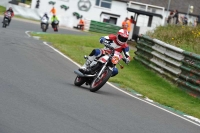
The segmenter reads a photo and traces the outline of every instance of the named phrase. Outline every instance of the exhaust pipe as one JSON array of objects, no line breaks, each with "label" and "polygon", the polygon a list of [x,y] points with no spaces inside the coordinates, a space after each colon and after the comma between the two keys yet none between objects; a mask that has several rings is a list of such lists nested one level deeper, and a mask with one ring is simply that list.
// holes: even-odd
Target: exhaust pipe
[{"label": "exhaust pipe", "polygon": [[84,74],[78,70],[75,70],[74,73],[81,77],[93,77],[97,75],[90,75]]}]

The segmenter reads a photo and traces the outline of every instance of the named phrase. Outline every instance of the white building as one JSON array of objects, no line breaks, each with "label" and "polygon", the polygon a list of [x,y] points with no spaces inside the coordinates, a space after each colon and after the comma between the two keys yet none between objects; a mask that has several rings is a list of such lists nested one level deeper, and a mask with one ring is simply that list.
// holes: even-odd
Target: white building
[{"label": "white building", "polygon": [[[79,20],[72,14],[77,13],[80,15],[82,15],[85,20],[91,20],[111,23],[117,26],[121,26],[122,23],[126,17],[134,16],[137,21],[136,27],[134,26],[137,30],[136,29],[136,34],[140,34],[140,33],[144,34],[148,30],[154,29],[156,26],[160,25],[164,25],[165,14],[164,7],[160,7],[136,2],[131,2],[127,3],[127,1],[123,0],[32,0],[31,7],[31,9],[26,7],[21,7],[10,4],[6,6],[12,6],[15,12],[15,14],[23,16],[29,18],[37,19],[39,20],[41,15],[45,13],[47,13],[51,16],[50,10],[54,7],[55,7],[57,16],[60,20],[60,25],[61,25],[65,26],[73,28],[72,27],[77,25]],[[0,0],[3,1],[9,1],[7,0]]]},{"label": "white building", "polygon": [[[137,32],[139,35],[139,33],[143,33],[143,34],[148,30],[154,29],[155,27],[159,25],[163,25],[164,23],[165,14],[164,7],[160,7],[141,3],[135,2],[131,2],[127,3],[127,1],[119,0],[32,0],[31,9],[37,9],[42,13],[46,13],[44,12],[50,13],[51,7],[55,7],[57,16],[59,17],[61,22],[60,24],[68,27],[72,27],[77,25],[78,23],[78,19],[72,14],[75,12],[83,16],[84,19],[111,23],[115,25],[120,26],[126,17],[135,16],[135,20],[137,17],[137,28],[140,27]],[[136,9],[143,12],[139,12],[139,13],[135,10],[132,12],[126,8],[131,8]],[[64,5],[64,6],[68,8],[65,9],[60,7]],[[160,15],[162,17],[157,17]],[[157,16],[154,14],[158,14]]]}]

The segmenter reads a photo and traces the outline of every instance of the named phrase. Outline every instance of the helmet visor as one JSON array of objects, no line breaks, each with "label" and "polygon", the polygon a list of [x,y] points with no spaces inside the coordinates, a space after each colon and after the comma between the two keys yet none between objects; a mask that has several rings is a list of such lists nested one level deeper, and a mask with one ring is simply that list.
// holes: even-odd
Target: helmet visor
[{"label": "helmet visor", "polygon": [[118,35],[118,40],[122,42],[125,42],[129,39],[120,35]]}]

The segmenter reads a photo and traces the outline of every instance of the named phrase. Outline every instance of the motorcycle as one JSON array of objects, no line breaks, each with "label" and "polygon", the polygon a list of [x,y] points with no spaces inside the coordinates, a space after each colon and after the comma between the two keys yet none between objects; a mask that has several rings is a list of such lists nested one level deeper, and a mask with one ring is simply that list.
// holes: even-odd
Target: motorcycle
[{"label": "motorcycle", "polygon": [[45,17],[44,16],[41,20],[41,24],[42,22],[41,27],[43,32],[46,32],[47,31],[48,23],[48,19]]},{"label": "motorcycle", "polygon": [[[115,51],[115,49],[108,44],[105,43],[104,45],[109,49],[107,53],[106,54],[101,56],[101,57],[96,58],[88,67],[87,69],[91,71],[90,72],[89,74],[85,74],[79,71],[80,70],[76,70],[73,72],[77,75],[74,81],[74,85],[76,86],[80,86],[84,84],[85,83],[86,85],[90,85],[90,89],[88,89],[92,92],[95,92],[99,90],[109,79],[112,75],[113,68],[118,64],[119,64],[121,69],[123,69],[123,67],[120,63],[120,60],[122,60],[125,62],[126,60],[119,52]],[[87,59],[87,56],[86,56],[83,58]]]},{"label": "motorcycle", "polygon": [[9,24],[9,19],[11,19],[11,12],[5,12],[4,16],[3,25],[2,27],[6,28]]},{"label": "motorcycle", "polygon": [[56,20],[52,23],[54,23],[54,27],[53,28],[56,33],[58,30],[58,25],[59,21],[57,20]]}]

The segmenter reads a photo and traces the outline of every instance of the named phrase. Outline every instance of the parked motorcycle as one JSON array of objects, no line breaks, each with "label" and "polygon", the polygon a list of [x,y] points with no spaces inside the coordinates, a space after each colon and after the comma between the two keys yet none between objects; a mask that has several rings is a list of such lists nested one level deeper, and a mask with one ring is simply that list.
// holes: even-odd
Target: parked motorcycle
[{"label": "parked motorcycle", "polygon": [[45,17],[44,16],[41,20],[41,27],[43,32],[46,32],[48,27],[48,25],[49,23],[47,18]]},{"label": "parked motorcycle", "polygon": [[9,20],[11,19],[11,12],[7,12],[9,11],[5,12],[4,16],[3,25],[2,27],[6,28],[9,24]]},{"label": "parked motorcycle", "polygon": [[54,23],[54,27],[53,28],[55,32],[58,32],[58,25],[59,21],[57,20],[56,20],[52,23]]},{"label": "parked motorcycle", "polygon": [[[79,71],[80,70],[75,70],[74,73],[78,75],[76,77],[74,83],[76,86],[80,86],[84,84],[85,83],[86,85],[90,85],[90,90],[91,92],[95,92],[99,90],[109,79],[112,75],[112,71],[114,67],[118,64],[119,64],[121,69],[123,68],[119,61],[122,60],[125,62],[126,59],[124,58],[123,57],[120,52],[115,51],[115,49],[108,44],[105,43],[104,45],[108,48],[109,48],[108,53],[100,57],[95,59],[90,65],[87,69],[91,70],[89,74],[85,74]],[[86,55],[85,58],[86,59],[87,59]]]}]

